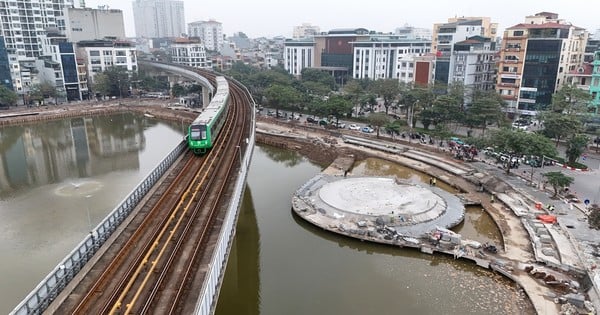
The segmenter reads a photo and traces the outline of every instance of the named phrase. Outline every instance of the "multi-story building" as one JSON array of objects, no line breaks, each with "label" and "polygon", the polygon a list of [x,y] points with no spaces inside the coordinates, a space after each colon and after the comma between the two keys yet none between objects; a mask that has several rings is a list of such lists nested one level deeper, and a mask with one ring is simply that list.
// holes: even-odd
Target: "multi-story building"
[{"label": "multi-story building", "polygon": [[284,69],[294,76],[299,77],[303,68],[313,68],[314,63],[315,43],[311,38],[307,40],[289,40],[284,43]]},{"label": "multi-story building", "polygon": [[[13,86],[11,77],[11,73],[8,55],[5,45],[4,38],[3,36],[0,36],[0,84],[13,91]],[[0,104],[1,106],[5,104]]]},{"label": "multi-story building", "polygon": [[429,54],[431,51],[431,41],[422,39],[407,39],[396,36],[384,35],[373,35],[353,42],[352,43],[354,54],[352,70],[352,78],[357,79],[397,79],[401,82],[410,83],[414,82],[415,74],[415,58]]},{"label": "multi-story building", "polygon": [[198,37],[204,45],[206,49],[214,51],[220,51],[223,46],[224,42],[223,32],[222,27],[222,23],[218,22],[214,20],[210,20],[206,21],[201,21],[193,22],[188,24],[188,37]]},{"label": "multi-story building", "polygon": [[448,84],[450,77],[450,62],[455,43],[463,41],[474,36],[480,36],[495,39],[497,34],[497,23],[492,23],[489,17],[462,17],[458,18],[449,18],[447,23],[436,23],[433,28],[432,51],[436,53],[437,58],[436,63],[436,70],[435,77],[436,81]]},{"label": "multi-story building", "polygon": [[294,26],[292,39],[301,39],[314,36],[314,35],[318,35],[320,33],[320,29],[318,26],[314,26],[309,23],[302,23],[302,25],[298,26]]},{"label": "multi-story building", "polygon": [[164,37],[177,37],[182,35],[185,31],[184,2],[181,0],[136,0],[133,4],[134,21],[136,34],[137,37],[155,38]]},{"label": "multi-story building", "polygon": [[89,81],[94,83],[94,78],[96,74],[105,70],[110,67],[121,67],[126,70],[134,72],[138,70],[135,44],[128,41],[120,41],[96,40],[94,41],[81,41],[77,43],[77,55],[86,65]]},{"label": "multi-story building", "polygon": [[537,111],[546,109],[551,103],[553,93],[566,83],[569,72],[575,71],[583,64],[586,44],[588,36],[587,31],[558,19],[558,14],[542,12],[526,18],[526,22],[507,28],[504,33],[498,66],[496,90],[507,102],[509,111],[518,115],[536,115]]},{"label": "multi-story building", "polygon": [[36,0],[18,1],[0,0],[0,31],[4,38],[12,73],[11,72],[12,81],[15,91],[20,94],[24,94],[29,90],[29,86],[35,81],[34,70],[35,59],[41,55],[41,46],[38,35],[43,34],[47,28],[55,28],[61,31],[65,31],[65,24],[64,9],[73,6],[73,0]]},{"label": "multi-story building", "polygon": [[207,58],[206,49],[199,39],[191,38],[177,38],[171,45],[170,49],[172,62],[189,66],[199,68],[203,68],[207,69],[211,68],[211,60]]},{"label": "multi-story building", "polygon": [[125,32],[123,14],[121,10],[111,9],[72,8],[71,8],[66,8],[66,35],[70,42],[78,42],[84,40],[99,40],[107,38],[121,39],[125,39]]},{"label": "multi-story building", "polygon": [[394,34],[395,35],[409,39],[419,39],[432,40],[432,31],[431,29],[421,28],[414,27],[407,24],[402,27],[399,27],[395,29]]},{"label": "multi-story building", "polygon": [[598,109],[600,106],[600,50],[595,52],[594,57],[592,64],[592,68],[591,81],[590,85],[589,90],[592,96],[592,104],[595,108],[595,113],[598,114]]},{"label": "multi-story building", "polygon": [[46,82],[55,86],[61,100],[65,99],[69,101],[78,100],[82,100],[82,94],[87,94],[87,91],[81,91],[76,57],[73,43],[69,41],[64,35],[53,33],[49,33],[40,37],[43,55],[36,60],[36,69],[39,71],[38,78],[40,82]]},{"label": "multi-story building", "polygon": [[449,78],[449,83],[461,82],[465,89],[465,105],[471,103],[471,97],[474,91],[478,90],[482,91],[493,90],[495,86],[496,60],[497,51],[496,48],[496,43],[489,38],[478,36],[474,36],[466,40],[455,43],[453,48],[453,52],[450,57]]}]

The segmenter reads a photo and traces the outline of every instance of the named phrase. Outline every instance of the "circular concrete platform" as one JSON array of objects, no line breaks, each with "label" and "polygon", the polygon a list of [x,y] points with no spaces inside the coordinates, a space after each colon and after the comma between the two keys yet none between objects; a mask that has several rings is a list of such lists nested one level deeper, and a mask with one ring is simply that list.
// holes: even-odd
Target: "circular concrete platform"
[{"label": "circular concrete platform", "polygon": [[444,199],[429,189],[420,186],[400,183],[391,178],[380,178],[376,177],[362,178],[347,178],[325,184],[319,190],[318,194],[320,199],[329,206],[338,210],[355,214],[376,216],[385,215],[393,215],[415,223],[426,221],[439,217],[445,212],[446,206]]}]

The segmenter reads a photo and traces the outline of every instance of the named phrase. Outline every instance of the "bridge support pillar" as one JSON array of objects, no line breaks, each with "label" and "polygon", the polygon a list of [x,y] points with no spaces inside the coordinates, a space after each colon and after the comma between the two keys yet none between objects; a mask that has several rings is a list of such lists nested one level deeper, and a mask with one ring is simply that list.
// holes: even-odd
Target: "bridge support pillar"
[{"label": "bridge support pillar", "polygon": [[203,86],[202,89],[202,106],[203,108],[207,106],[208,106],[212,97],[210,90]]}]

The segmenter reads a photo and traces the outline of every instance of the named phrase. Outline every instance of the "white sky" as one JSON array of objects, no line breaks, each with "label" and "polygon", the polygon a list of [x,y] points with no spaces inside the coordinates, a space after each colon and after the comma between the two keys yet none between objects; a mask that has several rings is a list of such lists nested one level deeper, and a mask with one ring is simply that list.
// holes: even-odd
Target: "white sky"
[{"label": "white sky", "polygon": [[[596,0],[505,0],[501,1],[469,0],[353,0],[304,0],[296,1],[274,0],[184,0],[186,24],[193,21],[214,19],[222,23],[224,32],[228,36],[235,32],[242,31],[252,38],[264,36],[269,37],[280,35],[291,37],[294,26],[309,23],[320,27],[321,32],[336,28],[355,28],[360,27],[379,32],[393,32],[395,28],[407,24],[417,27],[432,28],[433,23],[446,22],[448,17],[461,16],[486,16],[499,24],[499,31],[525,21],[525,16],[544,11],[558,13],[560,18],[594,33],[600,28],[598,13],[600,6]],[[123,10],[127,37],[135,35],[132,8],[132,0],[86,0],[86,7],[96,8],[100,5],[107,5],[111,8]],[[75,0],[77,7],[80,0]]]}]

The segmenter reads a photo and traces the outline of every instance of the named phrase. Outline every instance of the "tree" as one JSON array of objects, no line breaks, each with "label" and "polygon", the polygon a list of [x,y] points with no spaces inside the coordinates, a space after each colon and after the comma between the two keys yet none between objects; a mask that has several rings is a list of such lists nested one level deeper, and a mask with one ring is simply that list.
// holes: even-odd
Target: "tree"
[{"label": "tree", "polygon": [[171,89],[171,94],[175,97],[179,97],[184,95],[186,91],[186,89],[181,85],[177,83],[175,83]]},{"label": "tree", "polygon": [[503,111],[502,111],[505,104],[504,100],[494,91],[486,91],[484,92],[477,92],[474,94],[473,101],[467,110],[466,120],[467,124],[470,124],[481,127],[482,131],[482,137],[485,136],[485,131],[489,122],[498,122],[504,115]]},{"label": "tree", "polygon": [[586,135],[582,134],[577,134],[570,138],[567,144],[567,148],[565,152],[569,164],[574,164],[579,158],[584,151],[589,141],[589,139]]},{"label": "tree", "polygon": [[[351,80],[344,86],[343,91],[348,97],[351,100],[353,107],[360,104],[360,99],[364,92],[363,88],[357,80]],[[359,109],[357,109],[355,114],[358,115],[359,111]]]},{"label": "tree", "polygon": [[552,98],[551,111],[555,113],[560,113],[570,115],[587,112],[588,107],[592,99],[592,95],[588,92],[581,89],[574,85],[565,85],[553,94]]},{"label": "tree", "polygon": [[390,119],[388,115],[384,113],[378,112],[380,113],[371,113],[367,118],[369,122],[375,129],[377,133],[377,138],[379,138],[380,132],[380,128],[390,122]]},{"label": "tree", "polygon": [[301,98],[301,96],[299,92],[290,86],[275,84],[265,90],[265,95],[267,102],[268,106],[275,108],[278,113],[278,109],[287,109],[294,111],[298,109],[298,104]]},{"label": "tree", "polygon": [[543,176],[547,178],[548,183],[553,187],[554,193],[553,198],[557,197],[559,191],[573,183],[574,179],[573,177],[567,176],[563,174],[563,173],[559,171],[554,171],[556,172],[548,172],[543,174]]},{"label": "tree", "polygon": [[596,229],[600,229],[600,207],[596,204],[592,204],[589,209],[588,222],[590,228]]},{"label": "tree", "polygon": [[115,66],[107,68],[105,71],[97,74],[94,78],[94,84],[93,84],[95,92],[100,94],[104,96],[116,96],[120,97],[127,96],[128,94],[129,87],[131,84],[130,76],[127,70],[122,67]]},{"label": "tree", "polygon": [[506,173],[509,174],[513,157],[519,157],[523,155],[548,156],[554,156],[557,154],[556,149],[549,139],[537,133],[528,133],[521,131],[515,131],[508,129],[493,130],[489,140],[490,145],[496,147],[500,152],[504,152],[509,155],[509,158],[506,169]]},{"label": "tree", "polygon": [[383,104],[385,108],[385,113],[388,114],[389,109],[392,105],[395,100],[397,100],[400,90],[399,83],[397,79],[384,79],[382,80],[378,80],[374,81],[371,91],[379,96],[383,99]]},{"label": "tree", "polygon": [[572,115],[568,115],[560,113],[554,112],[545,112],[540,115],[543,120],[544,124],[544,129],[542,132],[545,136],[555,139],[555,144],[557,147],[561,139],[568,138],[577,133],[581,131],[583,126],[581,122],[576,116]]},{"label": "tree", "polygon": [[335,85],[335,80],[333,76],[326,72],[318,69],[312,68],[303,68],[301,74],[302,82],[316,82],[328,87],[331,91]]},{"label": "tree", "polygon": [[352,103],[348,100],[342,96],[338,95],[332,95],[325,103],[325,110],[328,115],[334,116],[336,120],[336,124],[338,123],[341,116],[346,116],[352,112]]},{"label": "tree", "polygon": [[17,102],[18,97],[16,93],[10,89],[3,85],[0,85],[0,107],[9,107],[15,105]]},{"label": "tree", "polygon": [[30,89],[30,98],[36,101],[41,104],[45,99],[50,98],[54,98],[56,105],[57,101],[58,92],[55,85],[47,81],[40,82],[42,83],[32,85]]}]

